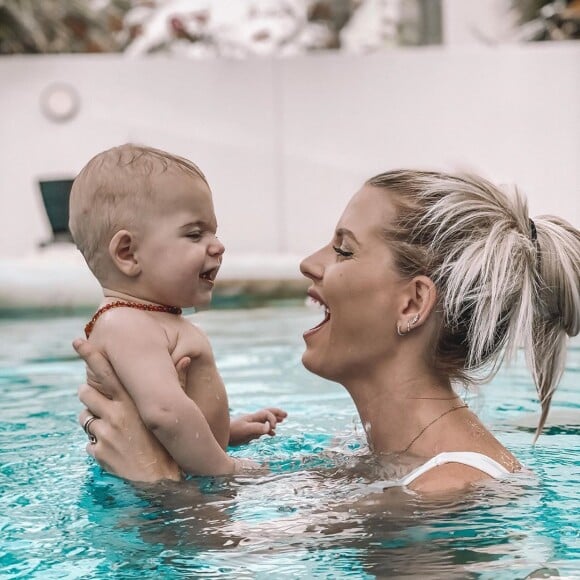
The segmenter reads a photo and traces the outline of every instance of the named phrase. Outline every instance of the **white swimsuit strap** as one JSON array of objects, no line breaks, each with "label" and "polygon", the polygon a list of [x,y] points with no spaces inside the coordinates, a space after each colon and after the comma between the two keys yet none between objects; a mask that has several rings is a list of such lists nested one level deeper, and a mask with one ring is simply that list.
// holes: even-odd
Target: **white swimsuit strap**
[{"label": "white swimsuit strap", "polygon": [[422,465],[412,471],[403,478],[399,480],[398,485],[407,486],[432,468],[448,463],[460,463],[477,469],[496,479],[502,478],[510,473],[505,467],[493,459],[483,454],[475,452],[443,452],[432,458]]}]

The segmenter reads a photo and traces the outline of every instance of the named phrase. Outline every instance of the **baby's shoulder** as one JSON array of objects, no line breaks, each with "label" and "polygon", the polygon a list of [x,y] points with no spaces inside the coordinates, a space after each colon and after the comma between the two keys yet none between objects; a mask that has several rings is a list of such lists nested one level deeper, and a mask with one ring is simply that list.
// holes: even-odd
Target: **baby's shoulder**
[{"label": "baby's shoulder", "polygon": [[90,332],[92,342],[108,342],[117,338],[135,341],[139,342],[145,340],[149,342],[166,341],[167,335],[162,325],[153,317],[147,312],[131,308],[113,308],[101,313],[97,320],[92,320],[87,324],[86,329],[87,333]]},{"label": "baby's shoulder", "polygon": [[172,350],[172,354],[180,356],[188,356],[196,358],[202,356],[212,355],[212,349],[208,338],[204,331],[197,325],[186,319],[182,318],[179,322],[177,329],[178,331],[175,336],[175,341]]}]

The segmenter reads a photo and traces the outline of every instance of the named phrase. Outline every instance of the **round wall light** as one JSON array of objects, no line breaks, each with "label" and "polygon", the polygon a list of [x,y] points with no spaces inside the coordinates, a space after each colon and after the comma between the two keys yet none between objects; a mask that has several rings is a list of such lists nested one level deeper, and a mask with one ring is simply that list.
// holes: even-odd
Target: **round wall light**
[{"label": "round wall light", "polygon": [[78,113],[80,106],[80,98],[77,92],[72,86],[61,83],[55,83],[48,86],[42,93],[40,99],[41,108],[46,117],[55,122],[64,122],[72,119]]}]

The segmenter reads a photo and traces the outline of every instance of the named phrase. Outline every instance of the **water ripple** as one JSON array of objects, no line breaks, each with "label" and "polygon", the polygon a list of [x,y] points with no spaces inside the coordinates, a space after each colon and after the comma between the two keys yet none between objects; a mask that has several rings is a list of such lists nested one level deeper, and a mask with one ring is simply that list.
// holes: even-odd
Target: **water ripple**
[{"label": "water ripple", "polygon": [[85,373],[69,342],[80,333],[85,318],[0,321],[0,401],[0,567],[2,578],[76,579],[95,578],[348,578],[523,578],[533,574],[574,577],[580,567],[580,539],[577,513],[580,500],[579,408],[580,342],[573,343],[563,381],[554,399],[552,416],[537,446],[530,446],[537,415],[537,398],[522,358],[477,393],[467,393],[468,401],[530,470],[504,482],[489,482],[460,499],[428,503],[402,492],[393,496],[376,495],[373,483],[396,474],[396,466],[379,465],[368,452],[352,401],[340,387],[309,374],[301,367],[302,331],[317,321],[318,315],[300,307],[280,309],[201,312],[195,319],[211,337],[219,367],[228,386],[233,415],[275,404],[290,411],[276,438],[264,438],[234,451],[240,457],[259,457],[271,470],[265,475],[194,479],[181,485],[133,486],[102,472],[84,453],[86,439],[76,423],[76,389]]}]

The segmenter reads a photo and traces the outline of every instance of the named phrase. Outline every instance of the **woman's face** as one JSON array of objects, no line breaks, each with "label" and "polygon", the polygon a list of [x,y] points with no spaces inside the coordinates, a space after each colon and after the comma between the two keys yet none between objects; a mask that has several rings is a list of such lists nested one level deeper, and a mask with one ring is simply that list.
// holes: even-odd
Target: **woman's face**
[{"label": "woman's face", "polygon": [[312,281],[308,294],[326,307],[324,321],[304,334],[306,349],[302,359],[305,367],[316,374],[344,384],[351,376],[361,378],[377,370],[389,360],[396,342],[396,325],[403,302],[401,291],[405,283],[398,274],[394,266],[393,255],[382,232],[390,226],[395,215],[389,192],[366,184],[349,202],[337,226],[332,241],[302,262],[300,271]]}]

